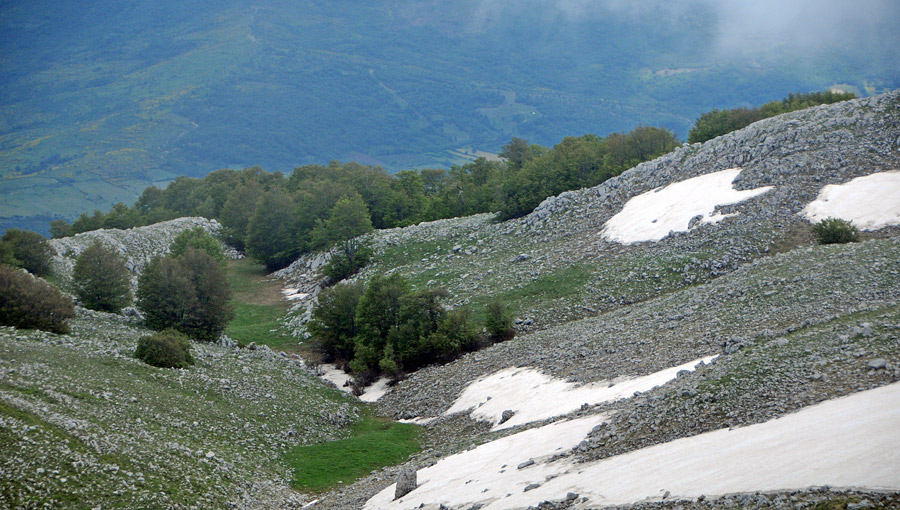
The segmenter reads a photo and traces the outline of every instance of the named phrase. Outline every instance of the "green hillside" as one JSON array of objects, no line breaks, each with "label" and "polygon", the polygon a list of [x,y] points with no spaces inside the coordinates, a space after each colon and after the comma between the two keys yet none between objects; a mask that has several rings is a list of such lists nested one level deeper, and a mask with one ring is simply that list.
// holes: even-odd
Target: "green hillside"
[{"label": "green hillside", "polygon": [[869,38],[817,49],[785,47],[783,42],[757,41],[766,52],[735,57],[718,49],[720,11],[705,4],[655,13],[599,7],[576,13],[538,1],[514,6],[470,0],[459,2],[340,2],[263,0],[250,6],[242,2],[125,4],[104,0],[87,4],[67,2],[0,3],[0,23],[3,29],[0,74],[0,227],[20,226],[45,231],[48,218],[73,216],[120,201],[130,204],[147,185],[166,182],[179,175],[202,176],[218,168],[260,165],[269,170],[287,171],[296,166],[338,159],[380,165],[390,170],[418,167],[445,167],[462,162],[477,149],[495,152],[514,135],[546,146],[582,132],[603,135],[644,124],[670,128],[682,139],[699,113],[717,108],[759,104],[797,91],[819,90],[844,82],[863,95],[898,86],[898,37],[890,20],[899,18],[896,6],[871,27]]}]

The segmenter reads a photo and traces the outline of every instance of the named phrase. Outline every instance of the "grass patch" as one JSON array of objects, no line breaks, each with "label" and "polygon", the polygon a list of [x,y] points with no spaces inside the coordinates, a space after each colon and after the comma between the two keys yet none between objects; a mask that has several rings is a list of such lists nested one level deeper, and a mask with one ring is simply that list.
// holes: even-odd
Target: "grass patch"
[{"label": "grass patch", "polygon": [[483,320],[485,309],[488,303],[498,299],[508,307],[512,314],[520,313],[530,307],[549,306],[550,303],[559,303],[569,300],[579,300],[584,293],[585,286],[594,279],[594,268],[586,264],[574,264],[541,275],[523,285],[493,294],[485,294],[473,296],[470,305],[478,320]]},{"label": "grass patch", "polygon": [[351,437],[347,439],[294,448],[283,457],[293,470],[294,476],[291,484],[297,490],[313,492],[325,491],[341,483],[348,484],[366,475],[371,471],[386,466],[399,464],[421,449],[419,442],[419,427],[415,425],[392,422],[388,420],[366,415],[354,426]]},{"label": "grass patch", "polygon": [[235,311],[235,317],[226,327],[225,334],[243,345],[253,342],[259,345],[265,345],[282,350],[291,351],[297,349],[297,340],[290,336],[282,327],[281,319],[287,312],[290,306],[282,299],[280,282],[268,278],[263,265],[249,259],[229,261],[227,269],[227,276],[232,295],[231,303]]}]

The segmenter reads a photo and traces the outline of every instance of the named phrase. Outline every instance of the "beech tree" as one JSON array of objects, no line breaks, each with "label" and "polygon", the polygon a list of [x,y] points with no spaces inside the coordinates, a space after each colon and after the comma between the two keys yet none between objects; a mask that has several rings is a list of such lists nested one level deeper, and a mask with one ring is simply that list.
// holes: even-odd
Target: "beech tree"
[{"label": "beech tree", "polygon": [[227,324],[235,315],[229,302],[231,294],[222,265],[205,252],[189,247],[182,256],[158,258],[151,261],[140,276],[137,294],[139,307],[145,316],[145,322],[149,327],[159,330],[171,328],[199,340],[214,341],[219,337]]},{"label": "beech tree", "polygon": [[95,310],[116,313],[131,303],[130,274],[125,265],[125,261],[119,254],[103,245],[100,241],[96,241],[82,252],[76,260],[73,271],[73,282],[75,294],[81,302],[84,307]]},{"label": "beech tree", "polygon": [[6,231],[0,241],[7,246],[6,250],[13,258],[16,265],[37,276],[47,276],[51,270],[51,261],[54,251],[45,238],[36,232],[12,228]]}]

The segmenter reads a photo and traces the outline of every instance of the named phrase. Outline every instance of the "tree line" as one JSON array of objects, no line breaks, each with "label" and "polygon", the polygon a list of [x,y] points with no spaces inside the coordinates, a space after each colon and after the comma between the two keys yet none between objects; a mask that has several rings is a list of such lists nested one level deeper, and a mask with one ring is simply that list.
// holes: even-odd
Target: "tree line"
[{"label": "tree line", "polygon": [[792,94],[781,100],[772,101],[755,108],[749,108],[745,107],[722,110],[715,109],[700,116],[695,123],[688,136],[688,143],[704,142],[727,133],[740,129],[760,120],[785,113],[825,104],[829,104],[856,98],[855,94],[849,92],[833,91]]},{"label": "tree line", "polygon": [[328,248],[369,231],[486,212],[498,212],[502,220],[526,215],[544,199],[570,189],[596,185],[643,161],[649,160],[674,149],[680,144],[670,131],[653,127],[639,127],[628,133],[611,135],[605,138],[592,135],[566,138],[550,149],[515,137],[502,149],[499,162],[482,158],[447,169],[404,170],[392,176],[379,167],[333,161],[327,165],[309,165],[295,168],[289,176],[255,167],[241,170],[218,169],[202,179],[178,177],[165,188],[147,187],[132,207],[118,202],[107,212],[84,213],[71,224],[61,219],[50,223],[53,238],[103,228],[130,228],[185,216],[202,216],[220,221],[225,241],[264,263],[270,271],[283,267],[305,252]]}]

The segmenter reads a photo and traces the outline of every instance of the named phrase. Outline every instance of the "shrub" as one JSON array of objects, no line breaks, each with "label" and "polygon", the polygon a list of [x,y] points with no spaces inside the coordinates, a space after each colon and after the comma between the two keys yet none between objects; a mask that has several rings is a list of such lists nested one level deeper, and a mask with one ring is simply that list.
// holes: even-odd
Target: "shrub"
[{"label": "shrub", "polygon": [[146,325],[154,329],[161,330],[172,328],[199,340],[214,341],[219,337],[227,324],[235,314],[229,302],[231,294],[222,265],[206,253],[189,247],[181,257],[155,258],[144,270],[139,279],[137,295],[139,308],[144,312]]},{"label": "shrub", "polygon": [[168,329],[149,336],[145,336],[139,339],[135,353],[135,357],[150,365],[163,368],[186,368],[195,363],[191,353],[191,345],[187,336],[172,329]]},{"label": "shrub", "polygon": [[497,342],[507,340],[511,338],[515,335],[515,331],[512,327],[512,318],[508,313],[502,302],[498,300],[488,304],[485,317],[485,327],[489,336],[493,342]]},{"label": "shrub", "polygon": [[812,226],[812,231],[820,244],[840,244],[858,241],[859,236],[857,228],[853,226],[850,222],[837,218],[829,217]]},{"label": "shrub", "polygon": [[373,250],[367,246],[363,245],[351,240],[343,242],[340,248],[335,251],[328,263],[322,267],[322,272],[334,283],[341,281],[355,274],[367,264],[371,259],[373,254]]},{"label": "shrub", "polygon": [[45,276],[50,273],[51,261],[54,251],[45,238],[36,232],[16,229],[9,229],[3,236],[0,242],[6,244],[11,254],[17,262],[17,265],[38,276]]},{"label": "shrub", "polygon": [[92,245],[85,249],[75,262],[73,273],[73,282],[75,294],[86,308],[102,311],[117,313],[123,308],[131,303],[130,274],[126,268],[124,259],[116,252],[106,247],[96,240]]},{"label": "shrub", "polygon": [[23,329],[39,329],[56,333],[68,333],[69,329],[66,321],[74,317],[74,302],[55,287],[29,274],[6,265],[0,265],[0,324]]}]

